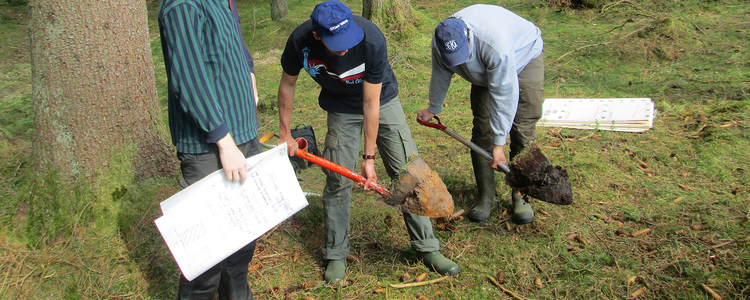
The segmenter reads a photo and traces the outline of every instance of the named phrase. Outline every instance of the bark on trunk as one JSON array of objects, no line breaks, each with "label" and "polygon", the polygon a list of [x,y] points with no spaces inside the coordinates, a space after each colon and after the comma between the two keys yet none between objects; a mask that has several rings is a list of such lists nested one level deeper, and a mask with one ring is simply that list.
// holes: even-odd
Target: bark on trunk
[{"label": "bark on trunk", "polygon": [[274,21],[283,19],[284,18],[288,15],[288,11],[287,4],[286,0],[271,0],[271,13],[272,13],[271,17]]},{"label": "bark on trunk", "polygon": [[28,202],[30,226],[41,239],[53,239],[88,221],[95,221],[98,228],[110,230],[115,226],[120,208],[116,200],[126,192],[128,187],[139,179],[160,175],[174,175],[177,165],[173,148],[167,140],[168,132],[162,120],[156,92],[154,70],[147,24],[146,2],[139,0],[102,1],[98,0],[31,0],[30,5],[30,34],[32,77],[32,96],[34,116],[34,155],[38,176],[31,178],[34,191]]},{"label": "bark on trunk", "polygon": [[140,177],[168,173],[174,167],[164,158],[173,156],[165,136],[166,131],[160,120],[160,111],[155,87],[154,68],[149,41],[145,2],[136,0],[112,1],[88,0],[37,0],[30,3],[30,28],[33,96],[35,117],[35,157],[42,166],[48,165],[62,171],[73,180],[83,177],[90,178],[106,173],[113,160],[125,155],[126,165],[117,167],[130,167]]},{"label": "bark on trunk", "polygon": [[409,0],[363,0],[363,9],[362,16],[374,22],[389,28],[394,27],[399,28],[408,25],[412,25],[414,18],[414,14]]}]

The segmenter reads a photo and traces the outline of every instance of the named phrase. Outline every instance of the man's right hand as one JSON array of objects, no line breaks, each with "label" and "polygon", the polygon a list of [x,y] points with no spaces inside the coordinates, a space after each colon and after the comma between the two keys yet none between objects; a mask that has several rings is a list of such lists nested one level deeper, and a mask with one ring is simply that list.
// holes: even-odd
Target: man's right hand
[{"label": "man's right hand", "polygon": [[432,113],[427,109],[423,109],[418,112],[418,117],[421,121],[426,122],[428,122],[436,115]]},{"label": "man's right hand", "polygon": [[291,135],[291,134],[290,130],[285,133],[280,133],[278,138],[277,145],[281,145],[285,142],[287,143],[287,147],[289,157],[296,155],[296,152],[299,148],[297,143]]},{"label": "man's right hand", "polygon": [[227,179],[235,183],[238,181],[243,185],[247,177],[247,162],[245,156],[238,148],[230,134],[229,133],[216,143],[219,149],[219,153],[221,164]]}]

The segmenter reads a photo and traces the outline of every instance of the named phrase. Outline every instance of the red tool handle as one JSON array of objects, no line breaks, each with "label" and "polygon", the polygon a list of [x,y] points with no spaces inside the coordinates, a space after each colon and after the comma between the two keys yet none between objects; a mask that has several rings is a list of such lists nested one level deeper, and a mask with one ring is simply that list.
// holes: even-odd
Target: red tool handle
[{"label": "red tool handle", "polygon": [[[455,139],[467,146],[472,150],[476,152],[482,156],[486,159],[491,162],[494,160],[492,154],[477,145],[461,135],[455,131],[443,125],[437,115],[433,117],[439,122],[437,123],[425,122],[417,117],[417,121],[422,125],[429,127],[438,129],[444,132]],[[508,166],[502,163],[497,163],[498,171],[501,171],[507,174],[511,172]]]},{"label": "red tool handle", "polygon": [[[295,153],[295,155],[318,165],[324,168],[332,171],[345,177],[363,184],[368,180],[365,177],[339,165],[317,156],[303,150],[307,148],[307,141],[304,139],[296,139],[299,149]],[[384,196],[390,195],[390,192],[376,183],[372,182],[369,186]]]},{"label": "red tool handle", "polygon": [[438,123],[434,123],[422,121],[418,116],[417,118],[417,122],[425,126],[438,129],[444,131],[448,128],[442,124],[439,117],[436,114],[433,118],[437,120]]}]

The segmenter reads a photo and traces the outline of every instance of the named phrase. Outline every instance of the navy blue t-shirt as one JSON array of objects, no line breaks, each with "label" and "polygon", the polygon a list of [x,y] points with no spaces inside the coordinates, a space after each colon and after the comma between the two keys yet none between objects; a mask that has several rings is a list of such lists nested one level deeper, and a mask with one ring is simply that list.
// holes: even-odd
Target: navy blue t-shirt
[{"label": "navy blue t-shirt", "polygon": [[319,106],[328,112],[349,113],[362,113],[363,99],[363,81],[373,84],[382,83],[382,87],[380,100],[381,106],[396,97],[398,93],[397,81],[388,60],[386,43],[385,38],[377,26],[365,18],[356,15],[352,18],[364,32],[364,38],[359,44],[352,48],[343,56],[335,56],[328,51],[322,41],[317,40],[313,37],[311,20],[308,20],[297,27],[291,34],[281,57],[281,64],[285,73],[294,76],[298,75],[303,68],[322,88],[319,97]]}]

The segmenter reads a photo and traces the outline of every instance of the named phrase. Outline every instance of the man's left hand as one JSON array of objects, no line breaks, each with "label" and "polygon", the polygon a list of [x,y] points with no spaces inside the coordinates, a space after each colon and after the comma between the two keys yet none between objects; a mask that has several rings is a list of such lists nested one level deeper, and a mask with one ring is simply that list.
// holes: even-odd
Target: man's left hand
[{"label": "man's left hand", "polygon": [[498,163],[506,164],[507,166],[507,161],[506,157],[504,153],[504,145],[498,146],[497,144],[495,147],[494,145],[492,156],[493,154],[493,162],[491,163],[491,167],[496,170],[498,170]]}]

